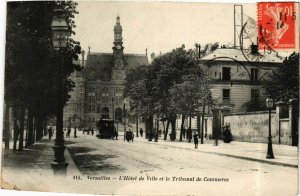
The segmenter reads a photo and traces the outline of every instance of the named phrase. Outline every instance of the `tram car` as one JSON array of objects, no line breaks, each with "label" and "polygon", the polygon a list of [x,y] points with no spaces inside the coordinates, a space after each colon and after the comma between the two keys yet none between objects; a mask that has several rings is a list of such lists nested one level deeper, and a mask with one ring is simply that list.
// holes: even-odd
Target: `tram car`
[{"label": "tram car", "polygon": [[97,137],[101,139],[111,139],[116,136],[116,131],[114,127],[114,121],[111,119],[99,119],[97,123],[98,132]]}]

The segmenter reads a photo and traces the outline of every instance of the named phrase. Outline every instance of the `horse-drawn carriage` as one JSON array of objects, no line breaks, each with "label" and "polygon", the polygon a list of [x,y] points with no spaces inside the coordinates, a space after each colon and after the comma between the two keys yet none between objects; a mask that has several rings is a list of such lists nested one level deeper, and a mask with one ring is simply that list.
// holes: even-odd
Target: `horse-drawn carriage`
[{"label": "horse-drawn carriage", "polygon": [[128,143],[131,139],[132,143],[134,138],[134,133],[131,131],[126,131],[124,137],[124,142],[126,139]]},{"label": "horse-drawn carriage", "polygon": [[101,119],[97,121],[98,132],[97,137],[99,137],[101,139],[112,139],[116,137],[117,140],[118,133],[115,128],[114,125],[114,121],[110,119]]}]

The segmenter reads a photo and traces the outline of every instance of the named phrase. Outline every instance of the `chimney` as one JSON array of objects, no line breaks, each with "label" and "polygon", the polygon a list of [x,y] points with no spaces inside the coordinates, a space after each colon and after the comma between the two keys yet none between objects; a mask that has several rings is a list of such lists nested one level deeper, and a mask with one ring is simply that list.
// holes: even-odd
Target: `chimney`
[{"label": "chimney", "polygon": [[252,55],[256,55],[259,54],[258,51],[258,45],[257,44],[253,44],[252,42],[251,49],[251,53]]},{"label": "chimney", "polygon": [[81,62],[82,67],[86,66],[84,64],[85,61],[84,60],[85,51],[83,50],[81,51],[82,59],[82,64]]}]

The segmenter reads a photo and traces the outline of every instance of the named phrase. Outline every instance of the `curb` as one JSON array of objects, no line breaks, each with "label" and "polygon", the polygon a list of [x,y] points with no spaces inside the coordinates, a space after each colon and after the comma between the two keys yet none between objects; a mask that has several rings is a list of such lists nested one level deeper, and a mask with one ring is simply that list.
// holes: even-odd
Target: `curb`
[{"label": "curb", "polygon": [[[181,149],[191,150],[203,153],[209,154],[213,154],[217,155],[222,156],[239,159],[251,161],[258,162],[266,164],[282,166],[285,167],[298,168],[298,165],[295,164],[285,163],[271,161],[259,159],[250,157],[246,157],[237,155],[228,154],[224,153],[212,152],[205,151],[201,151],[189,148],[182,147],[165,144],[159,144],[165,146],[178,148]],[[147,142],[150,144],[156,144],[156,142]],[[136,140],[137,142],[141,142],[146,143],[146,141],[142,141]]]}]

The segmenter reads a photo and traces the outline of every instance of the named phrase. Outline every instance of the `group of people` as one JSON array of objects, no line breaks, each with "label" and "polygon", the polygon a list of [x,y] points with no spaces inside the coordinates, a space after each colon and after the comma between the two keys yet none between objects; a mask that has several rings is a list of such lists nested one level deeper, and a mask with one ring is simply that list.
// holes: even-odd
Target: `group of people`
[{"label": "group of people", "polygon": [[[71,131],[71,129],[69,125],[67,129],[66,137],[70,137]],[[75,127],[74,130],[74,138],[77,138],[77,127]]]},{"label": "group of people", "polygon": [[94,133],[94,129],[92,127],[88,129],[83,129],[82,133],[84,136],[86,132],[88,136],[89,135],[91,134],[93,137]]}]

